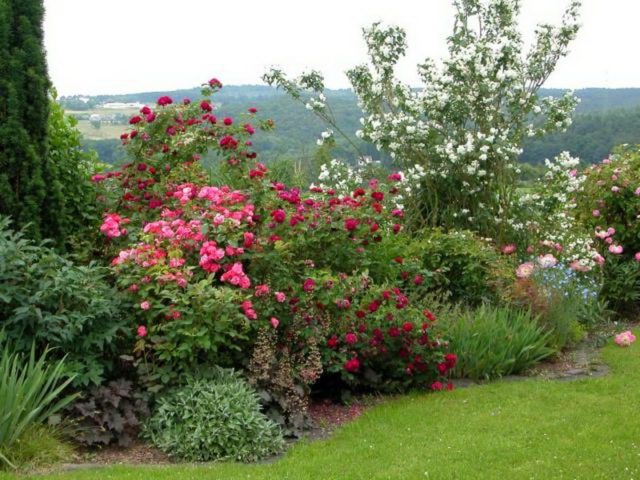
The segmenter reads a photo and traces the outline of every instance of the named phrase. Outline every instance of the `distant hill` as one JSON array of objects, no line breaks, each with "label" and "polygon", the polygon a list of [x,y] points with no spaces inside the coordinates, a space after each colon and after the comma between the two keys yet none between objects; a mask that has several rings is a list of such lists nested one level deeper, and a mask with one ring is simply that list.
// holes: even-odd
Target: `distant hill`
[{"label": "distant hill", "polygon": [[[574,116],[574,123],[567,133],[525,142],[522,160],[529,163],[540,163],[566,149],[588,162],[597,162],[619,143],[640,143],[640,88],[615,89],[589,88],[575,91],[581,101]],[[315,141],[325,126],[309,112],[282,93],[270,87],[262,85],[242,85],[238,86],[225,86],[215,97],[215,101],[221,104],[219,110],[224,114],[237,115],[254,105],[267,116],[274,119],[278,129],[272,134],[262,135],[256,139],[256,145],[264,160],[268,161],[285,157],[307,163],[316,150]],[[92,128],[88,118],[90,113],[100,112],[99,105],[115,102],[152,104],[161,95],[169,95],[177,101],[185,97],[196,99],[201,95],[199,87],[168,92],[147,92],[113,95],[83,96],[69,96],[59,99],[63,106],[80,118],[80,126],[86,138],[86,145],[97,149],[102,159],[109,162],[116,162],[124,155],[115,139],[118,131],[126,129],[126,118],[122,116],[116,125],[109,125],[99,130]],[[352,135],[359,127],[360,112],[356,104],[356,97],[350,89],[328,90],[327,95],[336,118],[343,131]],[[350,158],[354,155],[340,140],[334,155]],[[540,96],[558,96],[564,94],[564,89],[542,89]],[[365,145],[358,141],[365,152],[380,157],[369,145]]]}]

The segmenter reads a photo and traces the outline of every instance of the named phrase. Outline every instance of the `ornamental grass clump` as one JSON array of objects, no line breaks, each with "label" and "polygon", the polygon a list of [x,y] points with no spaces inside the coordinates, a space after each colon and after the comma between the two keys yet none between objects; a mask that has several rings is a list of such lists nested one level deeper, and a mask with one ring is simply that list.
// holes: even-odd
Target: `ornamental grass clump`
[{"label": "ornamental grass clump", "polygon": [[6,455],[27,429],[42,423],[73,401],[75,395],[63,395],[64,391],[74,379],[66,376],[64,359],[52,364],[47,364],[48,349],[41,355],[37,357],[34,346],[28,356],[18,353],[14,353],[6,344],[1,346],[4,350],[0,356],[0,465],[4,464],[13,467],[12,459]]},{"label": "ornamental grass clump", "polygon": [[484,305],[474,310],[466,310],[461,315],[449,319],[443,323],[450,338],[451,348],[458,353],[458,362],[453,372],[454,376],[475,379],[491,379],[522,372],[555,353],[548,345],[550,335],[527,310]]},{"label": "ornamental grass clump", "polygon": [[187,384],[159,398],[154,413],[146,425],[145,434],[156,446],[173,457],[188,461],[201,461],[232,460],[246,462],[256,461],[278,453],[283,449],[284,443],[279,427],[261,413],[258,396],[247,383],[232,371],[219,370],[213,379],[190,379]]}]

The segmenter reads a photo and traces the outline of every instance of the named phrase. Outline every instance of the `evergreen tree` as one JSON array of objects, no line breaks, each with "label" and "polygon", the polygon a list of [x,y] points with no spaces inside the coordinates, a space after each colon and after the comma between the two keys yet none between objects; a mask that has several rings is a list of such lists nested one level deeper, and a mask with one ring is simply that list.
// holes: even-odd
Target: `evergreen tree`
[{"label": "evergreen tree", "polygon": [[47,160],[49,101],[48,92],[50,86],[43,43],[43,32],[42,25],[44,9],[42,0],[0,0],[0,214],[10,214],[17,226],[30,225],[28,232],[34,238],[51,237],[60,241],[62,233],[58,219],[58,214],[64,202],[59,182],[55,177]]}]

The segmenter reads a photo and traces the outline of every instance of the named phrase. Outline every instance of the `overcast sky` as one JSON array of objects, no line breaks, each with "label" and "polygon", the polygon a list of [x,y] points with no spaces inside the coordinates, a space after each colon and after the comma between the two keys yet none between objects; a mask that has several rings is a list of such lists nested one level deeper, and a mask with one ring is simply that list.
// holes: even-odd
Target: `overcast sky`
[{"label": "overcast sky", "polygon": [[[98,94],[169,90],[195,86],[215,75],[225,84],[258,84],[267,65],[278,65],[294,75],[306,68],[317,68],[325,74],[328,88],[348,87],[344,71],[366,59],[360,28],[378,20],[403,26],[407,31],[409,51],[398,72],[401,79],[418,86],[415,65],[429,55],[439,59],[445,52],[445,40],[453,25],[453,11],[450,0],[246,0],[222,3],[214,0],[46,0],[45,33],[50,75],[60,94]],[[546,86],[571,88],[594,87],[640,87],[640,64],[637,53],[640,10],[640,0],[583,0],[582,29],[569,57],[563,60]],[[567,0],[523,0],[522,26],[526,40],[530,41],[535,24],[541,21],[558,22]]]}]

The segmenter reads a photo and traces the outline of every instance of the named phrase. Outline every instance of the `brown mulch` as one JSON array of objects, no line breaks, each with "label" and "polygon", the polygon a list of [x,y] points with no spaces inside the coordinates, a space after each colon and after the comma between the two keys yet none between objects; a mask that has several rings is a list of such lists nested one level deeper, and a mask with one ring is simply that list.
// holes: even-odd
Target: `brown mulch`
[{"label": "brown mulch", "polygon": [[345,405],[332,402],[327,400],[316,402],[311,404],[309,408],[309,414],[318,428],[329,428],[331,429],[344,424],[357,418],[364,412],[367,407],[361,403],[354,403],[349,405]]},{"label": "brown mulch", "polygon": [[147,443],[141,442],[137,442],[125,448],[114,445],[109,446],[98,449],[94,449],[80,453],[80,460],[84,463],[98,464],[102,465],[109,464],[168,464],[173,462],[166,454]]}]

